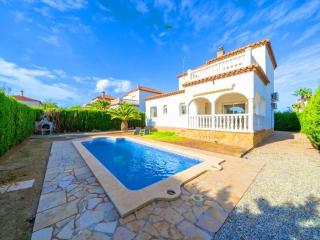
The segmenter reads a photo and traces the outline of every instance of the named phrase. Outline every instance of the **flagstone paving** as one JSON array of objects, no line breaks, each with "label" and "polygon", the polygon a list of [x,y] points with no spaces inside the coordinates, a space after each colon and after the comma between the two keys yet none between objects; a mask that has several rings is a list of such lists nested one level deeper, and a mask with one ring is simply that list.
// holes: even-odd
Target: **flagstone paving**
[{"label": "flagstone paving", "polygon": [[[73,146],[71,140],[53,143],[34,226],[32,240],[59,239],[111,239],[118,240],[141,239],[211,239],[221,226],[254,178],[262,165],[249,165],[249,168],[243,167],[241,173],[238,172],[232,179],[224,177],[224,174],[230,174],[230,170],[215,172],[209,172],[186,184],[182,189],[182,195],[175,201],[156,201],[126,217],[121,219],[114,206],[85,163]],[[239,174],[244,178],[239,186]],[[233,186],[237,186],[233,192]]]},{"label": "flagstone paving", "polygon": [[21,181],[9,184],[1,185],[0,186],[0,193],[2,193],[16,191],[27,189],[32,187],[34,183],[35,180],[33,179],[31,180]]}]

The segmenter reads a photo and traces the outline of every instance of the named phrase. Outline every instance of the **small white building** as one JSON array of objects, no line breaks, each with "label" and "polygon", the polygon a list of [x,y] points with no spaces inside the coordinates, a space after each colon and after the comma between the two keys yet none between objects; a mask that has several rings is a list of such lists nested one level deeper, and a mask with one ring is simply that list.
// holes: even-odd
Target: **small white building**
[{"label": "small white building", "polygon": [[146,109],[147,125],[156,127],[158,129],[175,131],[184,136],[201,140],[224,144],[235,145],[246,148],[252,147],[259,143],[263,138],[271,134],[274,126],[274,109],[276,105],[277,96],[274,92],[274,71],[277,66],[276,60],[269,40],[263,40],[248,45],[227,53],[221,48],[218,50],[217,57],[209,60],[205,64],[178,75],[179,89],[175,91],[151,96],[146,99]]},{"label": "small white building", "polygon": [[161,94],[161,92],[155,89],[147,87],[142,86],[138,86],[138,87],[134,89],[129,91],[125,94],[123,98],[117,98],[111,101],[111,105],[118,105],[124,102],[128,102],[137,107],[140,111],[144,112],[146,111],[145,106],[145,99],[148,97],[155,96]]},{"label": "small white building", "polygon": [[18,101],[19,102],[26,104],[30,106],[38,107],[42,106],[42,102],[38,100],[27,97],[24,96],[24,92],[22,89],[20,92],[20,95],[14,95],[10,96],[12,97]]}]

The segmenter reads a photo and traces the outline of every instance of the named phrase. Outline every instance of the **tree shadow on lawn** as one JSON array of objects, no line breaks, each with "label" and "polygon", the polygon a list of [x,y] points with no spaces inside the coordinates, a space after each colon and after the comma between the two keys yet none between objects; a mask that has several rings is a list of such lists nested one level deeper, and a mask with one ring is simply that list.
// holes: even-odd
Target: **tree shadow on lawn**
[{"label": "tree shadow on lawn", "polygon": [[[258,212],[253,212],[247,205],[242,209],[234,209],[230,214],[223,226],[219,230],[214,237],[214,239],[285,239],[305,239],[309,240],[314,239],[320,239],[320,214],[319,210],[320,202],[320,198],[310,195],[304,203],[300,204],[294,204],[290,202],[275,206],[272,206],[268,200],[261,198],[256,199],[255,202],[259,210]],[[225,188],[218,192],[218,198],[228,199],[229,195],[227,188]]]}]

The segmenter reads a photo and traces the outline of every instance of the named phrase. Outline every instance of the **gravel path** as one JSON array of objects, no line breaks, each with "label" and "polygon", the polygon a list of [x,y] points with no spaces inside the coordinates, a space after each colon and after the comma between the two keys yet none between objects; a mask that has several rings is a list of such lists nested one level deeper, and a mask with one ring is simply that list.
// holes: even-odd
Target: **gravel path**
[{"label": "gravel path", "polygon": [[249,189],[217,234],[214,239],[320,239],[320,156],[319,152],[312,148],[304,135],[300,134],[284,132],[275,132],[273,136],[263,145],[250,152],[246,157],[249,159],[263,160],[266,164]]}]

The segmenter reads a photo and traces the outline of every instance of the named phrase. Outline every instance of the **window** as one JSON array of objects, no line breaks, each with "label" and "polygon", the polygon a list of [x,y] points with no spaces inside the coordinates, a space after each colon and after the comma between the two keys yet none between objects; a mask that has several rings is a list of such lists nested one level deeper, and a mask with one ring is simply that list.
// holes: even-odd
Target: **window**
[{"label": "window", "polygon": [[155,105],[154,107],[150,107],[150,117],[153,118],[157,117],[157,108]]},{"label": "window", "polygon": [[245,104],[243,103],[239,104],[228,104],[224,105],[224,109],[223,110],[224,114],[241,114],[245,113]]},{"label": "window", "polygon": [[166,115],[167,113],[167,105],[163,105],[163,115]]},{"label": "window", "polygon": [[179,114],[181,115],[185,115],[186,113],[186,107],[185,103],[180,103],[179,106]]}]

